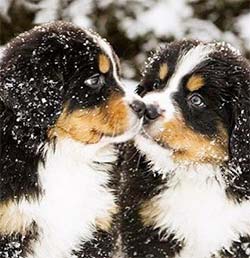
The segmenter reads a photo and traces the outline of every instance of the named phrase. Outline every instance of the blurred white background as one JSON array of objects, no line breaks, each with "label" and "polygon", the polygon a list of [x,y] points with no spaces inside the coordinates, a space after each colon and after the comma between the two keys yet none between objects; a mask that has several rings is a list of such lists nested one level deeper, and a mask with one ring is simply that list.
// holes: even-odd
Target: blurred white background
[{"label": "blurred white background", "polygon": [[140,72],[149,53],[161,44],[177,39],[184,38],[192,38],[207,41],[225,41],[230,43],[248,57],[250,57],[250,0],[136,0],[35,0],[0,0],[0,44],[2,46],[12,38],[20,33],[33,27],[34,25],[55,20],[64,20],[71,21],[80,26],[92,28],[108,39],[115,49],[121,59],[123,75],[123,77],[129,80],[127,85],[133,85],[133,80],[139,80],[140,76]]}]

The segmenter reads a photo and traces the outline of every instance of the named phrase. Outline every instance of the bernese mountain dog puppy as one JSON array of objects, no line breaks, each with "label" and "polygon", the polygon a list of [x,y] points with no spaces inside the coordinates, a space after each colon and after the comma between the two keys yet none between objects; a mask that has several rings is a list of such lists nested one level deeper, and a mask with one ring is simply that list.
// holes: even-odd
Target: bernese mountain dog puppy
[{"label": "bernese mountain dog puppy", "polygon": [[250,67],[248,61],[229,45],[224,43],[205,43],[188,40],[183,40],[168,44],[151,56],[137,90],[144,100],[147,106],[145,123],[142,131],[128,147],[123,149],[124,161],[120,163],[123,175],[122,193],[120,198],[121,210],[121,229],[123,248],[127,258],[250,258]]},{"label": "bernese mountain dog puppy", "polygon": [[118,211],[116,200],[116,187],[119,180],[119,173],[113,169],[117,155],[112,145],[129,139],[137,133],[142,123],[144,104],[132,94],[125,93],[120,80],[118,59],[110,45],[96,33],[78,28],[69,23],[56,22],[37,27],[26,33],[22,34],[9,43],[1,60],[0,73],[0,257],[31,258],[111,257],[114,251],[113,217]]}]

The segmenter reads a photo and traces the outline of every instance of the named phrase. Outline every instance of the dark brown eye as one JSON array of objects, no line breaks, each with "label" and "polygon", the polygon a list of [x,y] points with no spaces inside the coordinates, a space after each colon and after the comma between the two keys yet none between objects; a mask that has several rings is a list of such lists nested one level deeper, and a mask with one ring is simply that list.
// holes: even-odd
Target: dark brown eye
[{"label": "dark brown eye", "polygon": [[155,80],[152,86],[152,89],[155,90],[163,89],[162,88],[162,82],[161,84],[160,80],[156,80],[156,82]]},{"label": "dark brown eye", "polygon": [[103,86],[104,82],[104,79],[102,75],[98,74],[95,74],[93,75],[84,81],[85,85],[86,85],[91,88],[94,89],[99,89]]},{"label": "dark brown eye", "polygon": [[196,93],[194,94],[193,94],[190,96],[189,96],[188,100],[191,105],[197,107],[202,108],[206,106],[204,101],[201,95]]}]

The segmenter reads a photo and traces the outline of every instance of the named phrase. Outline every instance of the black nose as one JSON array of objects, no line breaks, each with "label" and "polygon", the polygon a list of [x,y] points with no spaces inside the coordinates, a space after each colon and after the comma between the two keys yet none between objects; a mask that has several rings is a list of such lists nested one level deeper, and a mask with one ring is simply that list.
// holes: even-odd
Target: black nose
[{"label": "black nose", "polygon": [[130,105],[133,110],[138,116],[140,118],[142,118],[144,115],[146,107],[146,105],[142,102],[138,100],[134,100],[136,101],[133,101],[131,105]]},{"label": "black nose", "polygon": [[159,110],[157,106],[150,104],[152,105],[148,105],[146,108],[145,114],[145,118],[148,120],[153,120],[157,119],[160,115],[159,111],[157,110]]}]

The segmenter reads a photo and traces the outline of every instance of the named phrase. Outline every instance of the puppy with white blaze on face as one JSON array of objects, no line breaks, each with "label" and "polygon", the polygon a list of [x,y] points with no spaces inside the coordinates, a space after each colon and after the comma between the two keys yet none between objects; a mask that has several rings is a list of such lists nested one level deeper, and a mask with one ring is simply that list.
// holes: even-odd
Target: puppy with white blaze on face
[{"label": "puppy with white blaze on face", "polygon": [[113,144],[123,142],[135,136],[140,129],[145,105],[135,96],[125,92],[119,78],[119,60],[109,44],[94,32],[81,29],[69,23],[56,22],[37,27],[26,33],[22,34],[9,43],[2,58],[0,70],[0,257],[31,258],[112,257],[115,252],[116,236],[114,226],[114,219],[118,211],[116,198],[119,174],[114,168],[117,157]]},{"label": "puppy with white blaze on face", "polygon": [[146,258],[250,258],[250,67],[248,61],[227,43],[205,43],[188,40],[184,40],[168,44],[155,53],[149,60],[137,91],[147,105],[146,117],[142,131],[129,146],[124,147],[122,155],[125,155],[125,161],[120,161],[123,177],[122,193],[120,197],[121,215],[121,229],[122,249],[127,257]]}]

